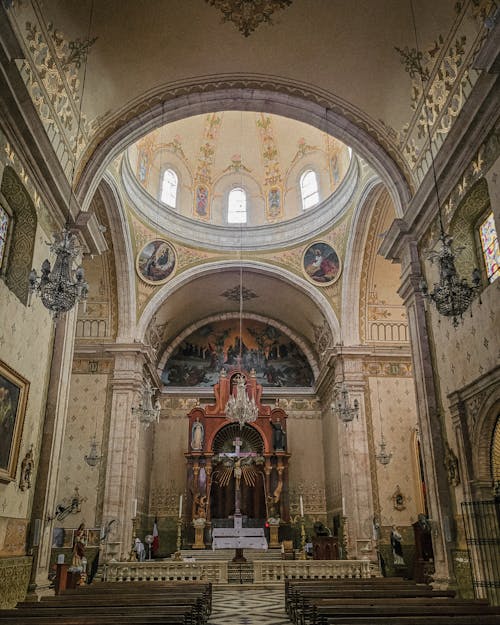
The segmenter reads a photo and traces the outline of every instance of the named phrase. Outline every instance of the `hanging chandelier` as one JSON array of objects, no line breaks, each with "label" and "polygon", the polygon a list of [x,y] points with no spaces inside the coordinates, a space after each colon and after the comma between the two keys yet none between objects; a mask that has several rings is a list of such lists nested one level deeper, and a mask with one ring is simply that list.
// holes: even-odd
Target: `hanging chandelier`
[{"label": "hanging chandelier", "polygon": [[153,400],[154,392],[159,389],[152,387],[149,377],[147,378],[142,391],[142,399],[137,407],[132,406],[132,414],[137,416],[141,424],[147,429],[151,423],[158,423],[161,409],[159,399],[156,399],[153,406]]},{"label": "hanging chandelier", "polygon": [[332,405],[333,411],[337,414],[341,421],[346,424],[350,422],[359,415],[359,403],[356,398],[351,404],[351,401],[345,380],[344,364],[342,354],[342,344],[340,344],[339,356],[341,364],[341,382],[337,385],[335,401]]},{"label": "hanging chandelier", "polygon": [[386,443],[382,433],[381,442],[379,443],[380,449],[379,453],[375,457],[381,464],[385,466],[389,464],[391,460],[392,456],[392,452],[386,453]]},{"label": "hanging chandelier", "polygon": [[[49,249],[56,256],[53,268],[47,258],[42,264],[40,277],[33,268],[29,275],[29,305],[33,293],[40,296],[42,303],[51,313],[54,320],[58,319],[61,314],[69,311],[79,302],[86,301],[88,293],[88,286],[85,281],[83,267],[79,266],[73,271],[73,262],[82,252],[76,235],[65,226],[61,232],[52,234],[54,240]],[[82,55],[84,55],[82,85],[78,113],[78,118],[74,140],[74,150],[70,180],[67,212],[69,220],[72,213],[71,208],[77,159],[77,151],[81,141],[82,106],[83,106],[89,49],[97,39],[90,39],[94,4],[92,0],[89,17],[87,41],[81,43],[81,47],[77,54],[66,59],[67,64],[75,63],[79,69],[82,64]]]},{"label": "hanging chandelier", "polygon": [[472,272],[472,285],[469,284],[465,278],[460,278],[455,265],[456,254],[452,247],[453,238],[445,232],[432,143],[432,139],[429,121],[432,117],[429,103],[430,99],[426,92],[426,84],[430,79],[429,72],[422,67],[422,60],[423,56],[419,48],[414,8],[412,0],[410,2],[413,29],[415,36],[415,56],[411,60],[413,72],[419,75],[421,86],[422,95],[424,99],[423,108],[427,138],[428,142],[439,223],[439,233],[440,250],[431,252],[427,258],[432,262],[437,261],[439,272],[439,282],[435,283],[431,293],[424,278],[421,282],[420,290],[424,298],[431,300],[435,305],[437,310],[440,315],[452,318],[454,328],[458,326],[459,321],[480,289],[481,277],[479,270],[475,268]]},{"label": "hanging chandelier", "polygon": [[100,461],[102,457],[98,452],[96,437],[94,435],[91,441],[90,446],[90,450],[89,454],[84,456],[85,462],[91,467],[95,467]]},{"label": "hanging chandelier", "polygon": [[249,399],[246,389],[246,381],[244,376],[239,374],[234,377],[236,384],[236,395],[232,394],[226,405],[225,410],[226,417],[231,421],[238,422],[241,430],[245,424],[253,422],[258,418],[258,407],[253,397]]},{"label": "hanging chandelier", "polygon": [[437,252],[431,252],[428,257],[431,262],[437,261],[439,272],[439,282],[434,284],[433,292],[429,292],[428,285],[423,278],[420,286],[423,296],[433,302],[440,315],[452,318],[453,326],[457,327],[464,313],[480,290],[481,280],[479,269],[475,268],[472,272],[472,287],[465,278],[460,278],[455,266],[455,255],[452,248],[452,237],[445,233],[442,222],[441,207],[438,202],[440,229],[440,241],[441,249]]},{"label": "hanging chandelier", "polygon": [[53,268],[47,258],[42,264],[40,277],[33,268],[29,276],[29,305],[33,293],[40,296],[42,303],[51,313],[54,319],[58,318],[60,314],[71,310],[75,304],[81,301],[85,303],[88,292],[88,286],[84,278],[84,269],[80,266],[75,270],[71,269],[73,261],[80,253],[77,237],[67,229],[63,229],[62,233],[53,235],[54,240],[49,249],[56,257]]}]

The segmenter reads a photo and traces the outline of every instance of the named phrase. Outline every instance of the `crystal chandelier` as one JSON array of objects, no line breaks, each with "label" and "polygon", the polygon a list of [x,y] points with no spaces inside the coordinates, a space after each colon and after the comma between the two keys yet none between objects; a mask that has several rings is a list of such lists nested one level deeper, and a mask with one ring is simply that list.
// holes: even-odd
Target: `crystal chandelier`
[{"label": "crystal chandelier", "polygon": [[142,392],[142,399],[137,407],[132,407],[132,414],[137,415],[142,425],[146,428],[148,428],[150,424],[156,422],[158,424],[161,408],[158,398],[153,405],[153,395],[157,388],[152,387],[150,380],[147,377]]},{"label": "crystal chandelier", "polygon": [[89,454],[84,456],[85,462],[91,467],[95,467],[100,461],[102,457],[98,453],[96,437],[94,436],[91,440],[90,446],[90,450]]},{"label": "crystal chandelier", "polygon": [[232,395],[228,401],[225,408],[225,413],[227,418],[232,421],[238,422],[241,428],[247,423],[254,422],[258,416],[258,407],[253,397],[250,399],[246,391],[245,379],[243,375],[237,374],[234,379],[236,383],[236,395]]},{"label": "crystal chandelier", "polygon": [[352,421],[355,417],[357,418],[359,414],[359,402],[355,398],[352,404],[350,399],[348,390],[345,381],[344,365],[342,356],[341,345],[339,345],[340,349],[339,356],[341,364],[341,372],[342,378],[340,384],[338,384],[336,391],[336,397],[332,407],[333,411],[336,412],[341,421],[346,424]]},{"label": "crystal chandelier", "polygon": [[29,304],[33,293],[40,296],[43,304],[51,313],[54,319],[58,318],[60,314],[71,310],[77,302],[86,301],[88,290],[88,286],[84,279],[84,270],[80,265],[76,270],[72,270],[72,262],[80,253],[77,237],[65,228],[61,233],[53,235],[54,240],[49,249],[57,256],[52,269],[48,258],[42,264],[40,277],[33,268],[29,276]]}]

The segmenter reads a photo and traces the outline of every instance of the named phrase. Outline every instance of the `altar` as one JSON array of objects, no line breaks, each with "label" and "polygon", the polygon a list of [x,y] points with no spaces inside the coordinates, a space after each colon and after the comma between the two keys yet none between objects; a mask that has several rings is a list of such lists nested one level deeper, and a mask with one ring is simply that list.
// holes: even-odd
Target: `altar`
[{"label": "altar", "polygon": [[212,532],[212,549],[251,549],[268,550],[268,545],[264,533],[264,528],[242,528],[242,516],[234,516],[234,528],[214,528]]}]

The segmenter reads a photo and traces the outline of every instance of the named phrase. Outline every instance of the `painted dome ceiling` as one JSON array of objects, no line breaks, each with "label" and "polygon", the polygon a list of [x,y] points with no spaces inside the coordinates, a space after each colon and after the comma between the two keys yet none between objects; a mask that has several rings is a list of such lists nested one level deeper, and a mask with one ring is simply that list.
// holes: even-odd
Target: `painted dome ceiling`
[{"label": "painted dome ceiling", "polygon": [[[141,192],[155,202],[157,213],[173,210],[178,215],[214,226],[228,226],[227,208],[229,192],[235,188],[245,189],[247,209],[247,226],[265,226],[300,217],[304,212],[300,181],[304,172],[313,171],[316,175],[318,194],[316,199],[307,210],[311,211],[321,206],[341,187],[350,165],[350,149],[335,138],[307,124],[276,115],[250,112],[227,111],[192,117],[165,125],[148,134],[130,147],[125,160],[124,174],[131,196],[142,210]],[[165,170],[172,170],[178,178],[177,190],[174,197],[162,198],[162,183]],[[154,220],[154,206],[149,211],[149,218]]]}]

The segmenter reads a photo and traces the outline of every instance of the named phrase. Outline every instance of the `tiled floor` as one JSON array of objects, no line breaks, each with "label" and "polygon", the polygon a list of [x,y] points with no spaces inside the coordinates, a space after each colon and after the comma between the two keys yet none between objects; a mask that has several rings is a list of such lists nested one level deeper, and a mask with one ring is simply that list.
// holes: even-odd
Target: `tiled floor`
[{"label": "tiled floor", "polygon": [[290,625],[291,622],[284,611],[284,590],[248,590],[218,589],[213,592],[212,612],[208,625]]}]

